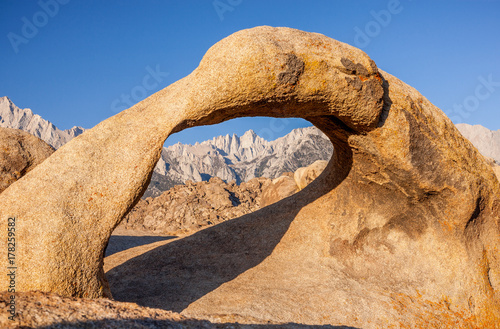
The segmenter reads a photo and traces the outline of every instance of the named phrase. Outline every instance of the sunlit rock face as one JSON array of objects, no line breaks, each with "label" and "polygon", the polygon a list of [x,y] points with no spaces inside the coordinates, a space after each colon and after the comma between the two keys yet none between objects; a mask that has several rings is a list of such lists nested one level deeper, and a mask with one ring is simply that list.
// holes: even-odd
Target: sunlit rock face
[{"label": "sunlit rock face", "polygon": [[54,150],[51,146],[38,138],[30,134],[20,130],[7,128],[0,128],[0,193],[4,191],[7,187],[25,175],[52,154]]}]

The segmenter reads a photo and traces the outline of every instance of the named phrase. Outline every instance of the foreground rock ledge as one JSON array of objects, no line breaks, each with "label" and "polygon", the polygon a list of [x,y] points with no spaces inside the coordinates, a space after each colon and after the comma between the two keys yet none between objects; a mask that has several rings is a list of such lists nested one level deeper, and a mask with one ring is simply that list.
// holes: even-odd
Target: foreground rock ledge
[{"label": "foreground rock ledge", "polygon": [[[366,328],[382,324],[396,324],[404,314],[408,319],[429,316],[401,308],[399,299],[419,300],[428,305],[442,305],[473,325],[491,327],[500,322],[499,292],[500,284],[499,184],[491,168],[470,142],[464,139],[446,116],[415,90],[379,68],[363,51],[321,35],[285,28],[259,27],[238,32],[214,45],[193,73],[130,108],[99,124],[62,147],[45,161],[0,194],[0,239],[6,240],[8,217],[16,218],[16,288],[20,291],[39,290],[67,296],[96,297],[111,295],[102,269],[103,252],[112,231],[145,190],[165,139],[171,134],[192,126],[218,123],[233,118],[247,116],[301,117],[310,121],[330,138],[337,151],[322,175],[299,193],[254,213],[196,234],[184,243],[198,250],[189,260],[193,264],[202,259],[218,259],[216,265],[192,270],[185,278],[198,271],[206,271],[196,291],[186,285],[176,300],[165,301],[191,316],[209,318],[213,316],[311,324],[342,324]],[[172,266],[162,253],[157,264],[143,263],[143,268],[154,265],[159,272]],[[0,254],[6,268],[7,248],[2,248]],[[182,252],[183,244],[175,244],[169,251]],[[160,292],[143,289],[138,296]],[[3,278],[0,289],[6,290],[9,282]]]},{"label": "foreground rock ledge", "polygon": [[17,129],[5,128],[0,127],[0,194],[11,184],[23,176],[51,155],[55,151],[52,147],[42,140],[26,132]]},{"label": "foreground rock ledge", "polygon": [[[125,303],[104,299],[70,298],[41,292],[15,293],[18,313],[14,321],[10,320],[6,314],[0,314],[0,328],[55,328],[59,329],[88,328],[144,329],[148,328],[157,329],[163,328],[176,329],[242,329],[263,328],[286,329],[307,329],[322,328],[319,326],[310,326],[290,323],[284,324],[276,324],[268,323],[262,326],[248,325],[236,323],[220,324],[202,320],[190,319],[176,313],[158,309],[144,308],[132,303]],[[0,293],[0,305],[3,307],[8,305],[10,298],[10,293]],[[335,326],[328,329],[354,329],[346,326]]]},{"label": "foreground rock ledge", "polygon": [[[292,323],[274,323],[270,320],[260,324],[226,318],[226,323],[214,322],[189,318],[176,313],[159,309],[142,307],[136,304],[113,301],[105,298],[97,299],[61,297],[55,294],[37,292],[15,293],[17,315],[13,320],[9,319],[10,313],[1,312],[0,316],[0,328],[55,328],[59,329],[72,328],[113,328],[144,329],[148,328],[195,329],[320,329],[360,329],[351,326],[335,325],[308,325]],[[467,319],[462,319],[444,305],[424,305],[401,299],[406,304],[399,307],[415,314],[428,314],[427,318],[417,317],[407,320],[402,318],[398,325],[403,328],[451,328],[455,329],[474,328]],[[12,295],[4,292],[0,294],[0,306],[7,309]]]}]

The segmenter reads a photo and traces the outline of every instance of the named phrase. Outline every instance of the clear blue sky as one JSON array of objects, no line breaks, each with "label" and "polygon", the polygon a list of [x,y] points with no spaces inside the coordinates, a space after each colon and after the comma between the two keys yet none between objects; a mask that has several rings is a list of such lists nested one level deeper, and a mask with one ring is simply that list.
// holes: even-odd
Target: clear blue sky
[{"label": "clear blue sky", "polygon": [[[416,88],[432,102],[453,117],[454,121],[482,125],[495,130],[500,129],[500,1],[474,0],[427,1],[421,0],[294,1],[290,0],[187,0],[177,1],[157,0],[129,1],[107,0],[48,0],[34,1],[0,0],[0,96],[9,96],[20,108],[30,108],[63,130],[78,125],[89,128],[126,107],[122,95],[134,102],[163,88],[190,73],[197,65],[208,48],[221,39],[239,30],[261,25],[286,26],[319,33],[362,48],[381,68]],[[250,128],[273,139],[308,123],[300,120],[277,121],[266,118],[232,120],[221,125],[190,129],[170,137],[167,144],[178,142],[189,143],[228,133],[241,134]],[[152,71],[157,71],[155,78],[144,85],[143,80]]]}]

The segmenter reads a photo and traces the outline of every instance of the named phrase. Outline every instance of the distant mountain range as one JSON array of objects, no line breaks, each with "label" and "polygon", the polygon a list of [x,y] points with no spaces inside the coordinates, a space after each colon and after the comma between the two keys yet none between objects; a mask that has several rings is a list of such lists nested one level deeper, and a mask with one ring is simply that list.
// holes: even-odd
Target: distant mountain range
[{"label": "distant mountain range", "polygon": [[30,133],[48,143],[56,149],[63,145],[73,138],[81,134],[86,129],[76,126],[67,130],[60,130],[55,125],[39,116],[38,114],[34,114],[30,109],[21,109],[14,104],[9,98],[4,96],[5,97],[0,97],[0,127],[20,129]]},{"label": "distant mountain range", "polygon": [[[234,180],[238,184],[256,177],[276,178],[285,172],[292,172],[301,167],[305,167],[317,160],[328,160],[333,152],[333,146],[326,136],[315,127],[294,129],[287,135],[272,141],[268,141],[260,137],[251,129],[240,137],[236,135],[219,136],[195,145],[185,145],[180,143],[164,148],[160,159],[153,174],[151,182],[144,196],[156,196],[176,185],[182,184],[188,180],[196,182],[206,181],[215,176],[229,182]],[[66,130],[60,130],[50,122],[33,113],[30,109],[20,109],[7,97],[0,97],[0,127],[16,128],[26,131],[42,139],[57,149],[73,138],[84,132],[84,128],[76,127]],[[493,131],[478,125],[458,124],[457,128],[486,156],[493,158],[496,162],[500,164],[500,130]]]},{"label": "distant mountain range", "polygon": [[488,157],[493,158],[497,164],[500,164],[500,130],[494,131],[488,129],[480,125],[458,124],[456,126],[462,134],[465,137],[471,141],[474,146],[484,155]]},{"label": "distant mountain range", "polygon": [[248,181],[255,177],[275,178],[286,172],[293,172],[299,168],[307,166],[317,160],[329,160],[333,152],[333,146],[327,137],[315,127],[294,129],[287,135],[272,141],[267,141],[259,136],[252,130],[247,131],[240,137],[236,135],[219,136],[207,141],[193,145],[176,144],[163,149],[161,158],[157,165],[149,189],[144,196],[156,196],[171,186],[181,184],[188,180],[196,182],[207,181],[212,177],[216,176],[227,182],[235,180],[237,184]]}]

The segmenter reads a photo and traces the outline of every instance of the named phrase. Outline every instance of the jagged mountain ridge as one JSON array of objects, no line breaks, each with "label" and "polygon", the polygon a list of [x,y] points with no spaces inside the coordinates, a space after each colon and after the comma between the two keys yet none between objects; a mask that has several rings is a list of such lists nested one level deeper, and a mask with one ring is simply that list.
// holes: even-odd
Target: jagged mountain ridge
[{"label": "jagged mountain ridge", "polygon": [[61,130],[49,121],[34,113],[29,108],[21,109],[14,104],[8,97],[0,97],[0,127],[19,129],[27,132],[45,141],[56,149],[68,142],[68,141],[82,133],[86,129],[76,126],[67,130]]},{"label": "jagged mountain ridge", "polygon": [[155,174],[145,196],[158,196],[164,188],[183,183],[189,180],[194,182],[207,181],[212,177],[218,177],[227,182],[234,181],[239,184],[256,177],[276,178],[285,172],[292,172],[301,167],[305,167],[317,160],[328,160],[333,152],[333,146],[326,136],[315,127],[308,127],[295,129],[287,135],[272,141],[267,141],[258,135],[251,129],[240,137],[235,134],[215,137],[213,139],[192,145],[176,144],[163,149],[162,156],[155,169]]}]

